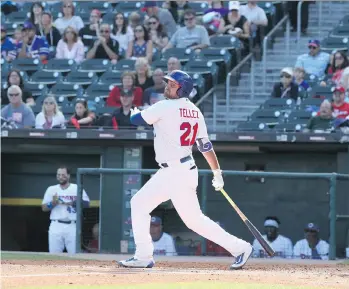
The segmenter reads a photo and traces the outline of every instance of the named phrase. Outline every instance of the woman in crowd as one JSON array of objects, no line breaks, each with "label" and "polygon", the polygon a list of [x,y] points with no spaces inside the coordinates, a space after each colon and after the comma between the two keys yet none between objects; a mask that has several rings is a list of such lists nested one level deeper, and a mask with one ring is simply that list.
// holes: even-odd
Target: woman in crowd
[{"label": "woman in crowd", "polygon": [[15,28],[13,38],[12,37],[12,41],[15,45],[19,45],[17,44],[22,41],[23,36],[22,32],[23,26],[21,25],[19,25]]},{"label": "woman in crowd", "polygon": [[154,82],[152,78],[151,68],[148,62],[147,58],[141,57],[136,60],[135,65],[136,75],[135,82],[135,86],[140,87],[141,87],[143,92],[148,88],[154,85]]},{"label": "woman in crowd", "polygon": [[79,99],[76,101],[75,108],[75,112],[73,116],[71,117],[70,122],[74,127],[78,129],[86,127],[91,127],[93,124],[95,120],[95,115],[93,112],[89,111],[87,101],[83,99]]},{"label": "woman in crowd", "polygon": [[128,21],[127,20],[123,14],[119,12],[115,15],[115,19],[114,26],[112,32],[111,38],[117,40],[119,44],[120,49],[121,48],[126,52],[128,48],[128,44],[134,39],[134,34],[132,28],[128,25]]},{"label": "woman in crowd", "polygon": [[323,81],[319,84],[323,86],[330,85],[339,85],[342,79],[343,71],[344,73],[345,68],[349,66],[349,61],[346,54],[342,51],[338,51],[333,55],[332,59],[331,64],[328,70],[328,74],[333,76],[332,77],[329,82]]},{"label": "woman in crowd", "polygon": [[21,75],[19,70],[11,70],[8,75],[7,79],[7,83],[3,89],[2,88],[1,97],[1,104],[4,105],[9,104],[9,101],[7,95],[7,89],[12,85],[17,85],[21,88],[22,92],[22,98],[24,103],[26,103],[31,106],[35,105],[35,102],[31,92],[28,90],[24,88],[24,81],[22,76]]},{"label": "woman in crowd", "polygon": [[50,46],[57,46],[60,39],[61,39],[61,35],[59,31],[56,27],[53,26],[52,21],[52,15],[48,12],[44,12],[41,17],[41,25],[37,32],[38,35],[43,36],[45,37],[47,41]]},{"label": "woman in crowd", "polygon": [[43,5],[39,2],[34,2],[31,7],[30,12],[30,22],[36,26],[37,28],[37,30],[39,30],[41,25],[41,18],[44,11],[44,9]]},{"label": "woman in crowd", "polygon": [[75,9],[73,3],[70,1],[64,1],[63,4],[63,8],[62,13],[63,11],[63,17],[56,19],[54,23],[55,27],[59,30],[62,35],[64,31],[68,26],[69,26],[73,27],[77,32],[84,27],[84,24],[80,16],[75,16],[74,13]]},{"label": "woman in crowd", "polygon": [[154,47],[160,51],[168,44],[169,40],[168,36],[163,25],[159,22],[159,18],[156,15],[152,16],[148,19],[149,30],[148,31]]},{"label": "woman in crowd", "polygon": [[40,129],[65,128],[65,118],[62,112],[60,111],[54,96],[50,95],[45,98],[43,103],[42,110],[36,117],[35,126],[35,128]]},{"label": "woman in crowd", "polygon": [[56,51],[56,58],[59,59],[70,59],[75,60],[76,63],[79,63],[84,60],[85,57],[84,46],[77,33],[72,26],[68,26],[65,30],[61,40],[58,43]]},{"label": "woman in crowd", "polygon": [[149,63],[152,61],[153,47],[152,41],[149,39],[149,35],[147,30],[146,29],[143,25],[137,25],[134,30],[135,36],[133,41],[131,41],[128,45],[127,56],[128,60],[130,58],[146,57],[147,58]]},{"label": "woman in crowd", "polygon": [[275,98],[291,98],[296,101],[298,97],[298,85],[296,84],[292,81],[293,75],[293,69],[289,67],[288,67],[281,69],[280,78],[280,82],[276,83],[274,86],[272,93],[272,97]]},{"label": "woman in crowd", "polygon": [[114,107],[119,107],[121,106],[120,97],[121,94],[127,94],[128,91],[132,91],[134,96],[134,100],[133,105],[137,107],[142,105],[142,98],[143,92],[141,88],[136,86],[135,85],[135,77],[134,73],[129,71],[125,71],[122,75],[122,87],[120,88],[116,86],[111,90],[108,97],[106,102],[108,107],[109,106]]}]

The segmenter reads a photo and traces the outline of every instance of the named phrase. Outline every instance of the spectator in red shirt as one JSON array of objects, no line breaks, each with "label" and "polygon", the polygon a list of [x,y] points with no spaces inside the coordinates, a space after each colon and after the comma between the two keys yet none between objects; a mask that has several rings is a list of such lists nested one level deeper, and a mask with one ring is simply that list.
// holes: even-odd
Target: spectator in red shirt
[{"label": "spectator in red shirt", "polygon": [[93,124],[95,119],[95,115],[94,113],[89,111],[87,101],[83,99],[79,99],[76,101],[75,108],[75,112],[73,116],[71,117],[70,122],[74,127],[78,129],[86,127],[91,127]]},{"label": "spectator in red shirt", "polygon": [[333,116],[336,118],[345,118],[349,117],[349,103],[345,102],[345,88],[341,86],[336,86],[333,93],[333,104],[332,102],[333,110]]},{"label": "spectator in red shirt", "polygon": [[111,90],[108,97],[106,102],[108,107],[109,106],[116,107],[121,107],[120,97],[121,93],[121,90],[128,91],[130,90],[133,91],[134,100],[133,103],[134,106],[142,106],[142,104],[143,92],[141,88],[134,85],[135,81],[135,74],[129,71],[127,71],[122,74],[122,87],[120,88],[116,86]]}]

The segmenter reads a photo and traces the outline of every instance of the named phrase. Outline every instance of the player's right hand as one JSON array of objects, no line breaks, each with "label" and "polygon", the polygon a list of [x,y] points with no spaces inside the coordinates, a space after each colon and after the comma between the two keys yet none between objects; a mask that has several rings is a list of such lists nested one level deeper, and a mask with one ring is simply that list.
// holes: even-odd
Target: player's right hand
[{"label": "player's right hand", "polygon": [[136,114],[141,112],[140,111],[137,107],[133,108],[134,109],[131,108],[130,112],[131,110],[131,116],[132,116]]},{"label": "player's right hand", "polygon": [[212,184],[216,191],[220,191],[224,187],[224,183],[222,175],[222,171],[220,170],[214,170],[213,172],[214,176],[212,182]]}]

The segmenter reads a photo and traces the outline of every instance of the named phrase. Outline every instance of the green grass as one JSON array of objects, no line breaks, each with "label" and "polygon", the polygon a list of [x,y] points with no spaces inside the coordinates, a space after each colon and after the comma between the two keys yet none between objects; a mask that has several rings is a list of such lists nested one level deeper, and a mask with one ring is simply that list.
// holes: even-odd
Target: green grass
[{"label": "green grass", "polygon": [[59,286],[39,287],[22,287],[17,289],[85,289],[83,288],[90,289],[316,289],[316,287],[294,286],[279,285],[263,284],[245,284],[223,283],[217,283],[213,281],[209,284],[200,282],[194,283],[156,284],[129,285],[119,285],[97,286],[90,286],[86,285],[82,286],[76,285]]}]

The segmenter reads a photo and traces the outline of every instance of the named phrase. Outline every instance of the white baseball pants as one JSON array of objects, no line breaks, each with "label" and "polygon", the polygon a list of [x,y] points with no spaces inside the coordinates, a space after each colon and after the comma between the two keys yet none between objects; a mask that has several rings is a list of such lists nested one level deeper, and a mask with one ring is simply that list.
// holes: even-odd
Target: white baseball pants
[{"label": "white baseball pants", "polygon": [[134,238],[136,246],[135,258],[142,260],[150,260],[153,256],[153,246],[150,234],[150,213],[161,203],[171,199],[173,204],[179,215],[188,228],[221,246],[231,253],[233,256],[237,256],[244,252],[248,245],[248,243],[228,233],[217,224],[202,213],[196,193],[196,189],[198,184],[198,173],[197,169],[189,169],[195,165],[194,161],[188,161],[188,162],[160,169],[137,193],[131,200],[131,213]]},{"label": "white baseball pants", "polygon": [[62,253],[66,247],[68,254],[76,254],[76,224],[74,223],[68,224],[60,223],[56,221],[51,221],[49,229],[49,253]]}]

